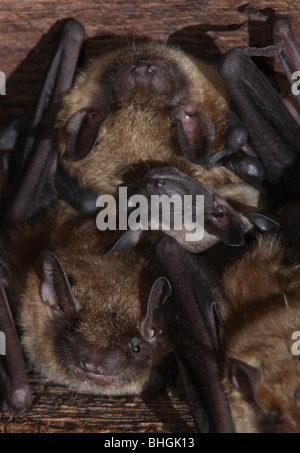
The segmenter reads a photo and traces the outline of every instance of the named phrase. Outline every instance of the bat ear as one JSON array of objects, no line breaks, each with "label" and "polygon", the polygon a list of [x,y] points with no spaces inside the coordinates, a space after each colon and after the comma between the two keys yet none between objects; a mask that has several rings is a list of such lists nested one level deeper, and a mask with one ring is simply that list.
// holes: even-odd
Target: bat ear
[{"label": "bat ear", "polygon": [[177,131],[179,143],[184,156],[190,161],[195,164],[204,165],[202,164],[207,164],[211,145],[215,138],[215,128],[211,120],[206,116],[202,110],[195,105],[189,104],[175,109],[171,113],[171,119],[177,126]]},{"label": "bat ear", "polygon": [[65,318],[66,319],[70,318],[79,311],[79,304],[72,292],[67,276],[59,259],[51,251],[42,251],[43,269],[43,282],[41,288],[41,293],[42,299],[46,306],[49,315],[51,319]]},{"label": "bat ear", "polygon": [[221,240],[228,245],[233,246],[239,246],[244,244],[245,225],[233,208],[230,207],[228,203],[221,199],[220,197],[216,196],[211,207],[206,211],[204,219],[205,223],[205,228],[210,232],[216,235]]},{"label": "bat ear", "polygon": [[261,408],[261,404],[259,401],[258,393],[261,376],[260,372],[257,368],[250,365],[237,359],[233,358],[229,358],[230,364],[230,375],[231,381],[234,386],[244,397],[248,401],[256,405]]},{"label": "bat ear", "polygon": [[147,341],[152,343],[158,341],[159,336],[163,334],[165,330],[165,325],[163,311],[163,306],[166,300],[170,297],[172,293],[171,286],[167,278],[163,277],[159,277],[154,283],[150,292],[147,309],[146,315],[144,319],[141,324],[141,328],[140,328],[142,337]]},{"label": "bat ear", "polygon": [[100,252],[102,254],[108,254],[113,253],[119,251],[135,248],[140,242],[142,231],[143,230],[126,230],[121,236],[118,240],[111,243],[102,248]]},{"label": "bat ear", "polygon": [[104,111],[94,110],[80,110],[73,115],[69,120],[67,124],[67,132],[68,136],[65,151],[63,155],[64,159],[71,162],[77,162],[85,159],[90,152],[91,152],[95,145],[99,135],[101,127],[108,121],[109,117]]},{"label": "bat ear", "polygon": [[271,214],[267,214],[256,212],[248,212],[243,214],[258,230],[262,232],[273,233],[277,233],[280,231],[281,223],[280,218],[275,215]]}]

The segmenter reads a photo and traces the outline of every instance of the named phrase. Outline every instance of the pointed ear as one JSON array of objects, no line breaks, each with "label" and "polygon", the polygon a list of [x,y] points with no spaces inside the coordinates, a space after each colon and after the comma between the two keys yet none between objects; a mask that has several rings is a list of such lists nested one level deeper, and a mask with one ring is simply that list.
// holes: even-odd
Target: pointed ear
[{"label": "pointed ear", "polygon": [[140,242],[143,231],[141,230],[126,230],[121,236],[118,240],[111,243],[105,246],[101,249],[100,253],[105,255],[113,253],[119,251],[135,248]]},{"label": "pointed ear", "polygon": [[258,395],[259,387],[261,376],[260,372],[257,368],[250,365],[237,359],[233,358],[229,358],[230,366],[230,377],[231,381],[234,386],[244,397],[248,401],[255,404],[263,410]]},{"label": "pointed ear", "polygon": [[71,162],[77,162],[85,159],[90,152],[91,152],[95,145],[99,135],[101,127],[109,120],[109,116],[105,111],[89,110],[80,110],[73,115],[69,120],[67,124],[67,131],[68,137],[65,151],[63,155],[64,159]]},{"label": "pointed ear", "polygon": [[181,106],[179,110],[175,108],[171,115],[171,120],[177,124],[177,130],[179,143],[184,156],[190,161],[195,164],[204,165],[202,164],[207,164],[211,145],[215,138],[215,128],[212,122],[197,105],[191,104],[185,106]]},{"label": "pointed ear", "polygon": [[145,317],[141,324],[141,334],[144,339],[149,342],[156,342],[160,335],[164,334],[165,325],[163,313],[163,306],[166,300],[170,297],[172,293],[171,286],[167,278],[163,277],[159,277],[154,283],[151,290],[149,295],[148,302],[147,312]]},{"label": "pointed ear", "polygon": [[281,225],[281,223],[279,217],[275,215],[271,214],[267,214],[256,212],[248,212],[243,214],[258,230],[262,232],[275,233],[279,233]]},{"label": "pointed ear", "polygon": [[232,246],[239,246],[244,244],[245,225],[236,212],[226,201],[216,195],[215,195],[210,206],[205,207],[204,226],[208,231],[215,235],[226,244]]},{"label": "pointed ear", "polygon": [[46,306],[50,319],[64,318],[67,319],[76,314],[79,310],[79,303],[73,294],[65,272],[59,259],[51,251],[46,251],[42,253],[43,267],[43,277],[44,279],[41,288],[41,297]]}]

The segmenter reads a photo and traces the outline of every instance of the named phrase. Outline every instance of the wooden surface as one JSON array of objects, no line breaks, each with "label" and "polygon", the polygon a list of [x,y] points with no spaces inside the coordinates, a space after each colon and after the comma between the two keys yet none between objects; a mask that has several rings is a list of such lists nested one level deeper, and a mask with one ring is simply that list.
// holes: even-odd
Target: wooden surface
[{"label": "wooden surface", "polygon": [[2,413],[0,420],[0,433],[131,433],[191,433],[195,432],[194,424],[181,387],[178,382],[174,388],[167,390],[165,394],[154,399],[146,399],[138,396],[124,397],[104,397],[86,394],[79,394],[63,387],[56,386],[37,375],[33,374],[30,377],[33,393],[32,407],[24,414],[16,414]]},{"label": "wooden surface", "polygon": [[[0,97],[0,128],[26,109],[37,99],[51,47],[51,39],[46,35],[56,22],[73,16],[85,26],[87,41],[84,51],[87,60],[127,42],[137,42],[141,39],[153,39],[178,43],[184,48],[203,58],[213,58],[235,46],[265,45],[270,43],[270,34],[263,24],[249,24],[247,18],[238,10],[247,2],[234,0],[225,1],[205,0],[154,0],[146,1],[136,0],[131,2],[111,0],[65,1],[2,0],[0,19],[0,69],[7,76],[7,95]],[[33,374],[31,380],[34,396],[32,405],[28,412],[22,415],[3,413],[0,422],[0,432],[161,432],[165,433],[194,432],[194,427],[190,413],[182,391],[179,387],[152,401],[146,401],[139,397],[105,398],[79,394],[57,387]],[[292,17],[297,37],[300,43],[300,0],[252,1],[251,6],[260,9],[272,7],[279,13],[288,13]]]},{"label": "wooden surface", "polygon": [[[0,96],[1,109],[0,114],[0,128],[34,102],[38,95],[51,45],[51,40],[43,37],[56,22],[73,16],[84,25],[86,30],[87,44],[85,50],[91,58],[128,42],[136,42],[142,39],[168,40],[173,43],[178,43],[184,48],[202,57],[215,56],[225,52],[234,46],[265,45],[270,43],[270,33],[265,24],[248,22],[247,17],[240,11],[247,2],[236,0],[176,0],[166,1],[162,0],[150,1],[137,0],[129,2],[120,0],[90,0],[83,2],[78,0],[66,1],[2,0],[0,7],[0,70],[4,72],[7,78],[7,96]],[[287,13],[292,17],[296,36],[300,39],[300,0],[275,0],[273,1],[252,1],[250,5],[258,9],[272,8],[279,13]]]}]

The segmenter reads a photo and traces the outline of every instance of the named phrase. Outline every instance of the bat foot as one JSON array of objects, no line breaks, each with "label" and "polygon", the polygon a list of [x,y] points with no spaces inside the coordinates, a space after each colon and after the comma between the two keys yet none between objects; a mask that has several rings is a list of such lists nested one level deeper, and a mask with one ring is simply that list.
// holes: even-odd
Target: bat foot
[{"label": "bat foot", "polygon": [[14,410],[18,412],[22,412],[26,410],[31,401],[31,391],[29,386],[25,383],[23,384],[15,386],[14,386],[10,389],[7,400],[8,398],[9,407]]}]

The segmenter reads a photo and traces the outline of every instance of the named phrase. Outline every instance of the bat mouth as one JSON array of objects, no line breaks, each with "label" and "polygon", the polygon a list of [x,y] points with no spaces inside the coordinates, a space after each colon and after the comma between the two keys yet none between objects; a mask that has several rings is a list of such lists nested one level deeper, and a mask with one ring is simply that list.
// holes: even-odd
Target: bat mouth
[{"label": "bat mouth", "polygon": [[107,375],[99,373],[88,371],[84,371],[78,368],[76,370],[76,378],[84,383],[89,384],[95,384],[100,387],[105,386],[109,386],[113,384],[116,378],[115,376],[111,375]]},{"label": "bat mouth", "polygon": [[91,372],[87,372],[84,377],[86,378],[85,381],[95,384],[99,386],[107,386],[113,384],[115,378],[114,376],[99,374]]}]

